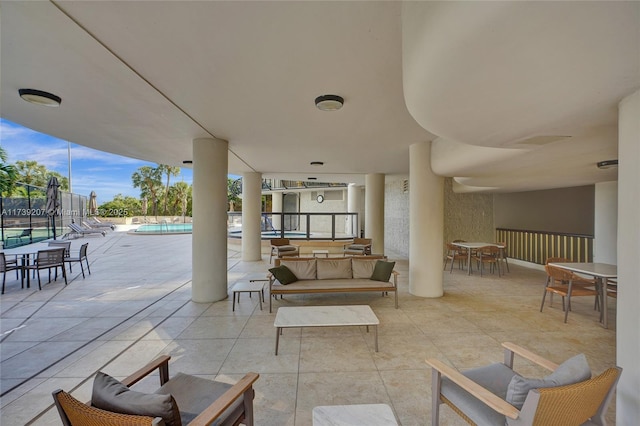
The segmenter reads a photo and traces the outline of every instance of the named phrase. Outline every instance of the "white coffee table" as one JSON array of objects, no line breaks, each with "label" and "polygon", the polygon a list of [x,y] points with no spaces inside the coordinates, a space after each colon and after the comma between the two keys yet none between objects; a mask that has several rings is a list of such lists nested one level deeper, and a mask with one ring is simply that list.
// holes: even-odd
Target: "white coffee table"
[{"label": "white coffee table", "polygon": [[260,310],[262,310],[262,303],[264,300],[264,289],[265,285],[268,280],[264,279],[260,279],[256,280],[251,280],[248,282],[241,282],[234,285],[233,290],[233,306],[232,311],[235,311],[236,297],[239,304],[240,300],[240,294],[244,292],[249,293],[251,298],[251,293],[258,293],[259,304],[260,306]]},{"label": "white coffee table", "polygon": [[317,250],[312,250],[312,253],[313,257],[319,257],[316,255],[324,255],[327,259],[329,255],[329,250],[325,249],[319,249]]},{"label": "white coffee table", "polygon": [[279,339],[283,328],[316,327],[357,326],[367,326],[367,332],[369,326],[374,326],[375,351],[378,352],[378,332],[377,327],[379,323],[379,319],[368,305],[342,305],[340,306],[313,306],[291,307],[280,307],[277,312],[274,324],[276,328],[276,333],[275,356],[278,352]]},{"label": "white coffee table", "polygon": [[397,426],[398,424],[390,406],[386,404],[362,404],[360,405],[351,405],[319,406],[314,408],[312,412],[312,422],[313,426]]}]

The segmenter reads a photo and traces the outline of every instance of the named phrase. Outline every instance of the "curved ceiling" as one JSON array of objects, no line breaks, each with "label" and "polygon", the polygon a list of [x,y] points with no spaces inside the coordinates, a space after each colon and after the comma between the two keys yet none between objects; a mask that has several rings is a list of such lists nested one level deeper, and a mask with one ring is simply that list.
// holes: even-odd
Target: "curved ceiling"
[{"label": "curved ceiling", "polygon": [[[174,166],[191,158],[191,140],[211,136],[228,140],[230,173],[258,171],[266,177],[361,182],[365,173],[408,174],[410,144],[433,140],[432,169],[440,175],[454,177],[460,190],[515,191],[587,184],[617,178],[594,168],[596,161],[617,158],[617,102],[640,87],[640,2],[355,2],[195,1],[153,2],[27,2],[1,1],[1,117],[84,146]],[[61,108],[38,108],[22,101],[16,94],[24,86],[48,91],[63,97]],[[317,111],[312,100],[327,92],[345,97],[345,106],[337,112]],[[310,161],[324,161],[321,171]]]}]

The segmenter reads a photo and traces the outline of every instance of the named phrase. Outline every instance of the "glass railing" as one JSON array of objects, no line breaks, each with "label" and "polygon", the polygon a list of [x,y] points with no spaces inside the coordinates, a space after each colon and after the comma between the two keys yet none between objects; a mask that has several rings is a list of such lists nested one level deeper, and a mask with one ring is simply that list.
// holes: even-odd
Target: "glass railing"
[{"label": "glass railing", "polygon": [[[263,239],[276,238],[285,238],[303,240],[348,240],[358,236],[358,217],[357,213],[303,212],[284,213],[266,212],[261,215],[261,230]],[[228,212],[228,237],[233,238],[241,238],[242,230],[242,212]]]}]

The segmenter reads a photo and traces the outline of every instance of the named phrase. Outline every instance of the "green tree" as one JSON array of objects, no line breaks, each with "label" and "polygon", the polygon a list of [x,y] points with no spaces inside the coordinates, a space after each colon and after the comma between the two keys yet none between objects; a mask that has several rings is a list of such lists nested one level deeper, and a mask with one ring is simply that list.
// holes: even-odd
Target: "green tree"
[{"label": "green tree", "polygon": [[130,217],[137,214],[141,211],[141,203],[137,198],[129,196],[124,196],[121,194],[117,194],[111,201],[101,204],[98,209],[99,215],[105,217]]},{"label": "green tree", "polygon": [[235,212],[235,207],[241,204],[241,200],[238,195],[240,191],[241,179],[233,180],[235,179],[228,178],[227,181],[228,208],[228,211]]},{"label": "green tree", "polygon": [[179,214],[184,217],[190,213],[188,210],[189,206],[189,202],[192,196],[192,187],[185,182],[178,182],[170,187],[169,193],[170,203],[172,210],[174,214]]},{"label": "green tree", "polygon": [[7,163],[7,155],[5,150],[0,146],[0,193],[11,193],[18,176],[17,170],[15,166]]},{"label": "green tree", "polygon": [[59,173],[48,169],[43,165],[34,160],[28,160],[26,161],[17,161],[15,165],[18,175],[17,181],[27,184],[40,187],[46,188],[48,182],[51,177],[57,177],[61,190],[68,190],[69,186],[68,178],[63,176]]},{"label": "green tree", "polygon": [[167,213],[167,207],[169,199],[169,195],[170,181],[171,176],[179,176],[181,168],[177,166],[172,166],[161,164],[157,167],[160,170],[161,174],[166,176],[166,182],[164,194],[164,204],[163,209],[165,216]]},{"label": "green tree", "polygon": [[133,173],[132,177],[133,187],[136,188],[140,188],[141,192],[141,198],[147,197],[146,198],[151,201],[153,210],[153,215],[157,217],[157,209],[160,195],[162,191],[163,187],[161,180],[162,178],[162,172],[159,168],[155,168],[150,166],[143,166]]}]

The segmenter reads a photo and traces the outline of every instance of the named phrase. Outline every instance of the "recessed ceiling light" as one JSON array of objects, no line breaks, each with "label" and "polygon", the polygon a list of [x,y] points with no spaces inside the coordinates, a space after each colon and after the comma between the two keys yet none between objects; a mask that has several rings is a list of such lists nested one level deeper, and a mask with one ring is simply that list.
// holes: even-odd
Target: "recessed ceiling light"
[{"label": "recessed ceiling light", "polygon": [[617,159],[615,160],[609,160],[601,161],[597,163],[597,167],[601,169],[606,169],[616,167],[618,166],[618,161]]},{"label": "recessed ceiling light", "polygon": [[184,159],[183,164],[191,164],[194,162],[191,160],[185,160]]},{"label": "recessed ceiling light", "polygon": [[335,111],[341,109],[344,103],[344,99],[340,96],[336,95],[332,95],[324,95],[320,96],[315,99],[315,104],[317,108],[323,111]]},{"label": "recessed ceiling light", "polygon": [[306,179],[311,180],[317,180],[317,177],[309,177]]},{"label": "recessed ceiling light", "polygon": [[315,166],[320,166],[324,165],[324,163],[320,161],[314,161],[310,162],[310,165]]},{"label": "recessed ceiling light", "polygon": [[22,99],[28,102],[39,105],[52,107],[56,107],[60,106],[61,102],[61,98],[51,93],[34,89],[19,89],[19,94]]}]

